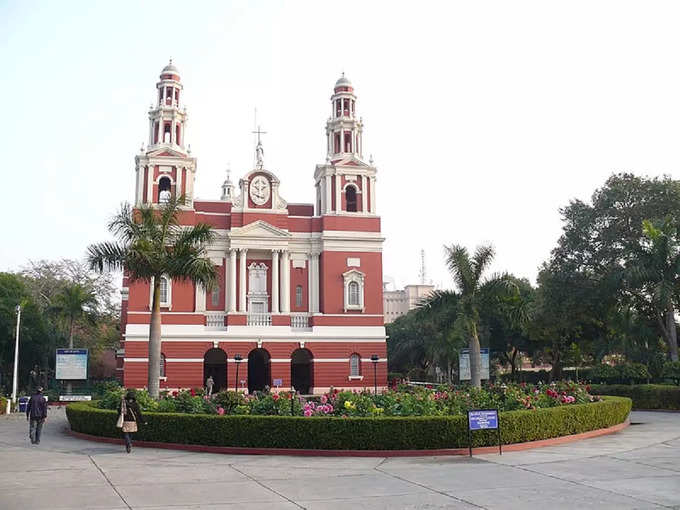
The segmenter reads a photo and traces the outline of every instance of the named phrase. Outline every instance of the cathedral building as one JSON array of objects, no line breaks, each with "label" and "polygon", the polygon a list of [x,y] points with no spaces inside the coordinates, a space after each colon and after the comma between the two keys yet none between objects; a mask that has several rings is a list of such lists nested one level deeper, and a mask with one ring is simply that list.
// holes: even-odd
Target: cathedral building
[{"label": "cathedral building", "polygon": [[[357,115],[356,96],[351,82],[343,75],[335,84],[331,98],[331,111],[326,126],[327,161],[317,165],[313,174],[314,204],[288,203],[280,193],[280,179],[265,165],[259,133],[254,165],[235,185],[228,176],[217,200],[205,200],[194,197],[194,185],[199,166],[186,143],[187,113],[183,103],[183,87],[178,69],[171,63],[162,70],[158,83],[156,104],[149,111],[148,146],[135,157],[135,205],[159,204],[175,193],[187,197],[181,216],[182,224],[208,223],[218,235],[207,251],[218,272],[218,285],[208,291],[192,282],[161,279],[161,389],[201,387],[211,375],[217,389],[260,390],[268,387],[318,394],[333,388],[385,388],[387,381],[386,337],[383,318],[381,222],[376,209],[376,168],[363,160],[362,121]],[[124,278],[122,309],[123,347],[120,352],[125,387],[146,387],[151,295],[151,284]]]}]

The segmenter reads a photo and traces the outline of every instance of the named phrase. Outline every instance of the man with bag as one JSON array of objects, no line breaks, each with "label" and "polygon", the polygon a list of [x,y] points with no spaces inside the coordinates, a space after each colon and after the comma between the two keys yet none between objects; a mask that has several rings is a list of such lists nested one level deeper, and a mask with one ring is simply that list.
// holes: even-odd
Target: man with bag
[{"label": "man with bag", "polygon": [[124,436],[127,453],[130,453],[132,444],[130,434],[138,431],[138,423],[142,422],[143,418],[140,407],[138,405],[134,391],[130,390],[121,401],[118,420],[117,427],[122,429]]},{"label": "man with bag", "polygon": [[35,394],[31,396],[27,405],[26,410],[27,421],[30,421],[29,434],[32,444],[40,444],[42,428],[47,418],[47,402],[45,398],[42,394],[43,388],[39,386],[36,389]]}]

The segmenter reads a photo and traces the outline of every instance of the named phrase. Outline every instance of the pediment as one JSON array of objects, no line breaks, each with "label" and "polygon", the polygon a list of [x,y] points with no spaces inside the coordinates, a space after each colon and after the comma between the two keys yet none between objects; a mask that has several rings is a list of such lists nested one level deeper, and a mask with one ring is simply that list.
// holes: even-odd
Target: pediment
[{"label": "pediment", "polygon": [[291,237],[291,234],[287,231],[274,226],[262,220],[258,220],[241,227],[232,228],[230,234],[230,238],[237,238],[241,239],[245,238],[252,239],[287,239]]},{"label": "pediment", "polygon": [[334,166],[339,167],[349,166],[353,167],[366,168],[371,168],[371,165],[368,164],[356,157],[351,155],[350,155],[341,159],[335,160],[332,162]]},{"label": "pediment", "polygon": [[150,151],[145,155],[149,158],[160,157],[169,157],[186,158],[187,154],[183,152],[167,147],[163,147],[155,150]]}]

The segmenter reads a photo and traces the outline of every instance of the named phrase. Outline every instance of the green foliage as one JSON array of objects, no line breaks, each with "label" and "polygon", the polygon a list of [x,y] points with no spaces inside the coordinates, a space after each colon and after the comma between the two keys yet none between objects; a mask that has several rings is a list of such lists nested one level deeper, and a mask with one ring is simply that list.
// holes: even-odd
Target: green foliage
[{"label": "green foliage", "polygon": [[[430,449],[467,447],[466,416],[340,418],[317,416],[311,418],[283,416],[225,416],[145,413],[148,425],[141,426],[135,438],[141,440],[185,444],[242,447],[359,450]],[[628,416],[631,406],[630,398],[608,397],[599,402],[525,411],[501,412],[502,443],[507,444],[545,439],[605,428],[624,422]],[[115,426],[117,416],[115,411],[100,409],[88,403],[75,403],[67,406],[66,413],[72,430],[97,436],[120,437],[121,433]],[[473,446],[494,445],[496,440],[495,431],[485,431],[473,434]]]},{"label": "green foliage", "polygon": [[655,410],[655,409],[680,410],[680,387],[669,385],[650,385],[645,384],[641,385],[591,385],[591,393],[601,395],[615,395],[632,399],[633,408]]},{"label": "green foliage", "polygon": [[680,362],[676,361],[672,362],[668,362],[664,365],[663,372],[663,377],[667,379],[671,379],[676,385],[680,385]]},{"label": "green foliage", "polygon": [[4,397],[0,396],[0,415],[6,413],[7,405],[7,399]]}]

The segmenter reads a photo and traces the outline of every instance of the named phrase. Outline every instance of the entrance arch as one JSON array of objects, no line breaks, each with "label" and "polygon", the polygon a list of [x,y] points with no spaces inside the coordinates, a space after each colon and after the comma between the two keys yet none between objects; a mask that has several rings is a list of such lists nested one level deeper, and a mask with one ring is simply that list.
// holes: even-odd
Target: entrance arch
[{"label": "entrance arch", "polygon": [[227,354],[222,349],[216,348],[207,350],[204,356],[203,386],[210,375],[214,379],[213,393],[227,388]]},{"label": "entrance arch", "polygon": [[255,391],[263,391],[267,385],[271,388],[271,356],[267,350],[260,348],[255,348],[248,355],[248,390],[249,394]]},{"label": "entrance arch", "polygon": [[300,348],[294,351],[291,356],[291,381],[294,388],[302,394],[309,394],[313,385],[313,357],[311,352],[307,349]]}]

